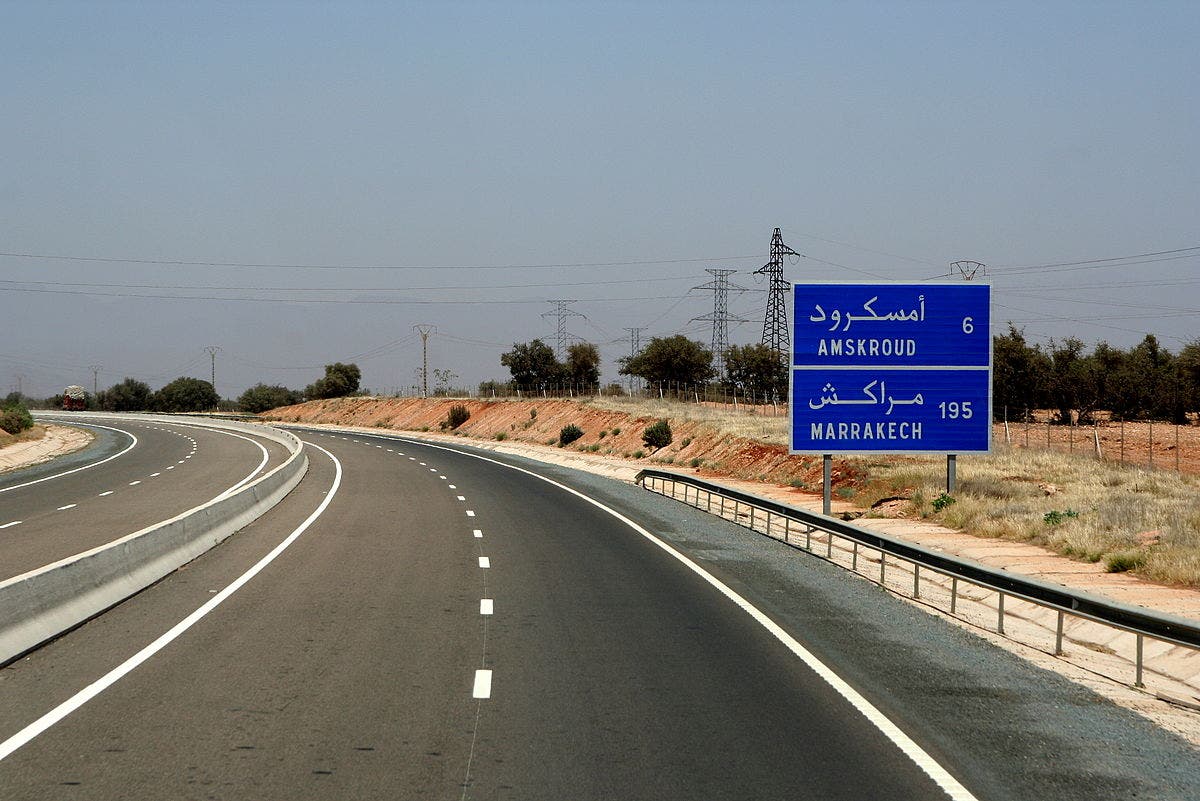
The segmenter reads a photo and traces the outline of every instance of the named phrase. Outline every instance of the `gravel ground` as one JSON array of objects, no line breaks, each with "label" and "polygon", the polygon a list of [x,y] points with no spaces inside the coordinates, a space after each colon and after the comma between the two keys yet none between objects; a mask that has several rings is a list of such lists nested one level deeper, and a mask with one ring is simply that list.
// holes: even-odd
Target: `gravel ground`
[{"label": "gravel ground", "polygon": [[[1061,676],[1036,667],[1010,653],[907,604],[827,563],[681,504],[605,477],[485,450],[486,457],[518,465],[566,483],[632,517],[688,555],[764,611],[859,690],[982,799],[1200,799],[1200,753],[1187,742]],[[804,743],[796,743],[797,766],[803,769]]]}]

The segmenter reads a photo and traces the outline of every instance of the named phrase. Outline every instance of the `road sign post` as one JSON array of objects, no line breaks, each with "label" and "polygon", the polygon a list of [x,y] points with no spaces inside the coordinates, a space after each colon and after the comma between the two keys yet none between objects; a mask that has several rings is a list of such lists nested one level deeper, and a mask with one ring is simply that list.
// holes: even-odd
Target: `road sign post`
[{"label": "road sign post", "polygon": [[917,453],[956,454],[990,452],[992,411],[990,286],[984,283],[822,283],[796,284],[793,289],[795,316],[791,373],[791,452],[814,454]]}]

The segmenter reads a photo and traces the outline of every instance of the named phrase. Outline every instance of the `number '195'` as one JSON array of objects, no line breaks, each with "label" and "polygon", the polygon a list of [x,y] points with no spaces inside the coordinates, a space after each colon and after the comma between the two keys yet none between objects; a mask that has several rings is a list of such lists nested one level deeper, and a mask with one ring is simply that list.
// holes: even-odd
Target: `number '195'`
[{"label": "number '195'", "polygon": [[965,420],[973,418],[972,401],[964,401],[962,402],[943,402],[938,405],[942,419],[963,419]]}]

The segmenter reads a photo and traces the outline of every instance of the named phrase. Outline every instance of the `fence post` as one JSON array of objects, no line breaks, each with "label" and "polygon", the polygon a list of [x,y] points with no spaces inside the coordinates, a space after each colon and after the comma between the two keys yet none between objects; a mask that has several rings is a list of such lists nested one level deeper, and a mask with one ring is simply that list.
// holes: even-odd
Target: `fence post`
[{"label": "fence post", "polygon": [[1136,673],[1135,686],[1139,688],[1144,687],[1143,676],[1143,655],[1144,637],[1140,633],[1136,635]]},{"label": "fence post", "polygon": [[1149,421],[1149,469],[1153,470],[1154,465],[1153,442],[1153,421],[1151,417]]}]

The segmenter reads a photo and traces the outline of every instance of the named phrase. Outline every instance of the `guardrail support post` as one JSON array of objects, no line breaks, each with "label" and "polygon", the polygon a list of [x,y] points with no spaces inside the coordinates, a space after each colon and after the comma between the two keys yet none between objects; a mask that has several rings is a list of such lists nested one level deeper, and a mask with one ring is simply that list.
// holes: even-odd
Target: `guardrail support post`
[{"label": "guardrail support post", "polygon": [[812,526],[806,526],[806,536],[805,549],[811,553],[811,536],[814,529]]},{"label": "guardrail support post", "polygon": [[951,588],[950,611],[951,615],[956,614],[957,595],[958,577],[952,577]]},{"label": "guardrail support post", "polygon": [[766,510],[766,534],[769,538],[771,536],[772,516],[770,510]]},{"label": "guardrail support post", "polygon": [[1064,613],[1060,610],[1057,615],[1056,637],[1055,650],[1055,655],[1059,656],[1063,655],[1063,648],[1062,648],[1064,628]]},{"label": "guardrail support post", "polygon": [[998,596],[998,618],[997,633],[1002,635],[1005,633],[1004,628],[1004,606],[1005,594],[1001,591]]},{"label": "guardrail support post", "polygon": [[886,554],[882,549],[880,552],[880,584],[885,587]]},{"label": "guardrail support post", "polygon": [[790,543],[790,518],[784,516],[784,539],[785,543]]},{"label": "guardrail support post", "polygon": [[750,513],[749,526],[752,531],[755,530],[755,513],[756,507],[752,505],[750,507]]},{"label": "guardrail support post", "polygon": [[913,599],[920,599],[920,565],[915,563],[914,562]]},{"label": "guardrail support post", "polygon": [[827,532],[827,551],[826,558],[832,562],[833,538],[834,534],[831,532]]},{"label": "guardrail support post", "polygon": [[1136,674],[1135,687],[1141,688],[1145,686],[1143,680],[1143,653],[1144,639],[1143,635],[1138,634],[1136,640]]},{"label": "guardrail support post", "polygon": [[851,570],[857,572],[857,567],[859,545],[857,541],[853,541],[852,559],[852,563]]}]

